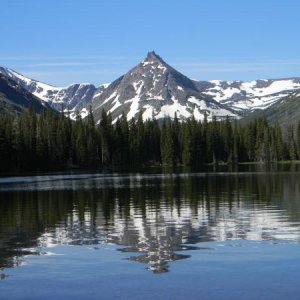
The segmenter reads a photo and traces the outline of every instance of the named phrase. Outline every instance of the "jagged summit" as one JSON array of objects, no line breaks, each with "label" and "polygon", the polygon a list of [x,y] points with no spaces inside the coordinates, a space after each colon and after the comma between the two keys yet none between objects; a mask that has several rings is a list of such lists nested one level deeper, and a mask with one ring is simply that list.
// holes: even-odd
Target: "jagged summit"
[{"label": "jagged summit", "polygon": [[143,62],[145,63],[146,62],[154,62],[163,63],[165,64],[164,60],[157,54],[156,55],[155,51],[149,51],[147,55]]},{"label": "jagged summit", "polygon": [[221,117],[230,116],[234,117],[235,115],[231,110],[224,107],[212,99],[212,97],[200,93],[194,82],[167,64],[162,58],[153,51],[148,53],[146,59],[132,69],[126,74],[122,76],[105,89],[101,94],[93,99],[93,110],[96,120],[99,121],[103,109],[111,113],[114,121],[115,121],[124,114],[126,115],[128,120],[135,118],[142,113],[144,120],[154,117],[157,119],[168,117],[174,118],[175,112],[181,120],[194,116],[198,120],[203,119],[205,114],[210,118],[214,115]]}]

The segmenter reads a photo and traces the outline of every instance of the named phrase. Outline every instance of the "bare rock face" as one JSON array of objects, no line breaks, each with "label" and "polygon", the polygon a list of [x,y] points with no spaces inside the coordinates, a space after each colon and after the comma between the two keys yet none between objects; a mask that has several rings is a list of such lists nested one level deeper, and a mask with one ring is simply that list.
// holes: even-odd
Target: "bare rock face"
[{"label": "bare rock face", "polygon": [[96,120],[99,120],[103,109],[111,113],[114,121],[124,113],[128,120],[135,118],[141,114],[144,120],[152,117],[159,119],[166,117],[174,118],[175,112],[179,119],[185,119],[193,116],[199,120],[203,119],[205,114],[210,118],[213,116],[222,117],[228,116],[235,117],[237,116],[231,109],[226,107],[214,100],[211,96],[200,93],[196,83],[177,71],[166,63],[163,59],[153,52],[149,52],[145,60],[108,86],[101,94],[93,99],[92,106]]}]

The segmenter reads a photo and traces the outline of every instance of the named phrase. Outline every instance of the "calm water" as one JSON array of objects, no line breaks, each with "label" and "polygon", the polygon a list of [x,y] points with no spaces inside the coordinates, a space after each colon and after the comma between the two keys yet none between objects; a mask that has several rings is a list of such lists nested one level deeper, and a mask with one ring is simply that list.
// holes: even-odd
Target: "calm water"
[{"label": "calm water", "polygon": [[38,176],[10,177],[0,177],[0,299],[283,299],[300,299],[300,173],[297,167],[286,170],[228,172],[161,174],[61,174]]}]

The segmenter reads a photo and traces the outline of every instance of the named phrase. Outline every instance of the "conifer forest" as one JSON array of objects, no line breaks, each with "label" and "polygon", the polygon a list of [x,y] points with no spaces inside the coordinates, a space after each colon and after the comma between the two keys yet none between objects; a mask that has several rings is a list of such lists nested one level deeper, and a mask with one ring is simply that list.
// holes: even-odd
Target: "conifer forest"
[{"label": "conifer forest", "polygon": [[221,121],[214,119],[209,122],[205,119],[201,122],[192,118],[180,123],[175,115],[174,120],[169,118],[158,121],[154,119],[143,121],[142,116],[135,120],[127,121],[126,117],[120,118],[114,125],[110,115],[103,111],[100,124],[95,125],[92,111],[84,121],[78,114],[76,121],[72,121],[68,117],[50,110],[44,111],[40,114],[36,114],[32,106],[27,110],[18,115],[5,115],[0,120],[0,171],[15,170],[50,169],[57,168],[61,169],[74,167],[99,169],[111,166],[157,166],[161,165],[172,166],[179,165],[197,167],[205,164],[216,163],[265,162],[275,162],[283,160],[297,160],[300,156],[300,123],[295,127],[282,128],[278,125],[271,125],[263,118],[257,119],[247,124],[241,124],[228,118]]}]

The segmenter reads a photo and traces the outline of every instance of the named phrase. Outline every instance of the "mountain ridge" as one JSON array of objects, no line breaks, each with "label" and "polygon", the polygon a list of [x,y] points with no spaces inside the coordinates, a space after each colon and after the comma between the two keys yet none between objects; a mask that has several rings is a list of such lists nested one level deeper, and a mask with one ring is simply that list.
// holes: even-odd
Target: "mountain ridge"
[{"label": "mountain ridge", "polygon": [[21,87],[14,81],[4,77],[1,73],[0,76],[0,112],[9,113],[19,113],[23,110],[27,108],[31,105],[33,105],[35,109],[38,113],[45,109],[50,109],[50,106],[46,103],[41,103],[39,99],[23,88]]},{"label": "mountain ridge", "polygon": [[168,64],[155,51],[150,51],[144,60],[111,83],[102,85],[98,87],[88,83],[79,83],[71,84],[65,87],[58,87],[29,78],[9,68],[0,67],[0,74],[16,83],[39,99],[42,104],[46,103],[52,108],[58,111],[65,110],[73,120],[76,116],[77,110],[83,118],[87,116],[90,106],[92,107],[98,123],[100,116],[100,111],[104,109],[113,115],[114,121],[124,114],[130,119],[142,113],[144,119],[154,117],[158,119],[166,117],[174,117],[175,112],[181,121],[193,115],[197,119],[202,119],[206,113],[210,120],[213,116],[220,117],[228,116],[239,119],[258,110],[264,110],[300,89],[300,78],[296,77],[273,79],[263,79],[248,81],[232,81],[220,80],[202,81],[192,80]]},{"label": "mountain ridge", "polygon": [[33,79],[27,77],[23,75],[18,72],[8,68],[0,67],[0,73],[4,76],[14,81],[29,92],[41,100],[41,101],[46,102],[54,109],[59,111],[63,109],[70,110],[79,110],[89,103],[94,95],[96,88],[93,84],[85,83],[74,83],[69,85],[65,87],[59,87],[55,86]]},{"label": "mountain ridge", "polygon": [[299,90],[281,99],[269,107],[264,110],[256,111],[246,116],[242,121],[245,124],[250,122],[257,118],[265,118],[271,124],[277,123],[284,127],[298,123],[300,119],[300,106],[299,108],[300,100],[300,90]]}]

